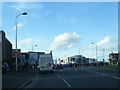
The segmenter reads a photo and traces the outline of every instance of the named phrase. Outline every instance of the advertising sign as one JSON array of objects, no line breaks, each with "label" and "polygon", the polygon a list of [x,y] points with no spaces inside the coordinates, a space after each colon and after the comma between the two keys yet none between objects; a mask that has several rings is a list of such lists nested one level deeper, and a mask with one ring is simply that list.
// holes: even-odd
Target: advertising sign
[{"label": "advertising sign", "polygon": [[37,57],[38,54],[34,52],[31,52],[29,55],[30,64],[36,64],[36,60],[37,62],[38,58],[37,59],[38,55]]},{"label": "advertising sign", "polygon": [[20,52],[13,52],[12,55],[12,57],[19,57],[20,56]]}]

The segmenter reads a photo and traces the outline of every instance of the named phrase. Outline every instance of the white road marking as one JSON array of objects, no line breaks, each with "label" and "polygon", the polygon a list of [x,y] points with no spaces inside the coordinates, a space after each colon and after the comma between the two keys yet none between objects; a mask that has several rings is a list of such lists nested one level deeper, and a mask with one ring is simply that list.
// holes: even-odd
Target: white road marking
[{"label": "white road marking", "polygon": [[[33,81],[31,84],[26,87],[26,88],[30,88],[33,84]],[[34,79],[33,77],[34,80],[38,80],[38,79],[37,75]]]},{"label": "white road marking", "polygon": [[25,82],[20,88],[24,88],[25,85],[29,82],[34,79],[36,75],[34,75],[31,79]]},{"label": "white road marking", "polygon": [[119,77],[113,76],[112,77],[116,79],[120,79]]},{"label": "white road marking", "polygon": [[58,74],[56,75],[63,80],[68,86],[70,88],[71,88],[70,84],[65,80]]},{"label": "white road marking", "polygon": [[28,86],[25,88],[30,88],[32,86],[33,82]]},{"label": "white road marking", "polygon": [[103,73],[97,72],[93,70],[86,70],[84,71],[92,72],[99,75],[105,76],[109,76],[115,79],[120,79],[120,78],[112,75]]}]

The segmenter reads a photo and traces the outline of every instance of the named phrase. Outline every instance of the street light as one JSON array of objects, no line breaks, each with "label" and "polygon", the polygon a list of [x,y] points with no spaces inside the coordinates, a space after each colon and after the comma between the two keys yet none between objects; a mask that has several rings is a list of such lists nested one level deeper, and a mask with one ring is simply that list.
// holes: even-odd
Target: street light
[{"label": "street light", "polygon": [[[32,51],[33,53],[33,44],[32,46]],[[34,45],[35,46],[37,47],[37,45]]]},{"label": "street light", "polygon": [[97,50],[97,43],[91,43],[96,45],[96,55],[97,65],[98,67],[98,61]]},{"label": "street light", "polygon": [[[19,14],[15,17],[15,21],[16,31],[16,39],[15,37],[16,41],[16,45],[15,43],[16,49],[16,54],[17,52],[17,26],[18,28],[17,24],[17,20],[18,16],[23,15],[27,15],[29,13],[24,12]],[[18,71],[17,64],[17,55],[16,58],[16,71]]]},{"label": "street light", "polygon": [[105,57],[104,53],[105,49],[103,49],[103,66],[105,66]]}]

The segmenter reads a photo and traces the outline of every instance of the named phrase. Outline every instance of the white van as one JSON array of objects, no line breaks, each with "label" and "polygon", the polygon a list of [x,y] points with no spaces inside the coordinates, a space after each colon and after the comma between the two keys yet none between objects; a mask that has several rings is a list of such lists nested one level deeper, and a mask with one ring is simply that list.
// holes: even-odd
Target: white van
[{"label": "white van", "polygon": [[37,66],[39,71],[39,73],[46,72],[53,72],[53,59],[52,54],[43,54],[39,56],[39,65]]}]

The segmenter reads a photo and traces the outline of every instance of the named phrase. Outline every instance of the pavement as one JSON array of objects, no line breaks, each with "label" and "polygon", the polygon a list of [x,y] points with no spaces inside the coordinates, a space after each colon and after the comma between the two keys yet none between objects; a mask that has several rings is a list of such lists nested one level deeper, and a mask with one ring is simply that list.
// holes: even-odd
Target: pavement
[{"label": "pavement", "polygon": [[12,88],[10,87],[14,88],[18,88],[23,85],[23,83],[31,79],[37,72],[36,70],[29,70],[27,71],[12,72],[7,72],[6,74],[2,74],[2,88]]}]

